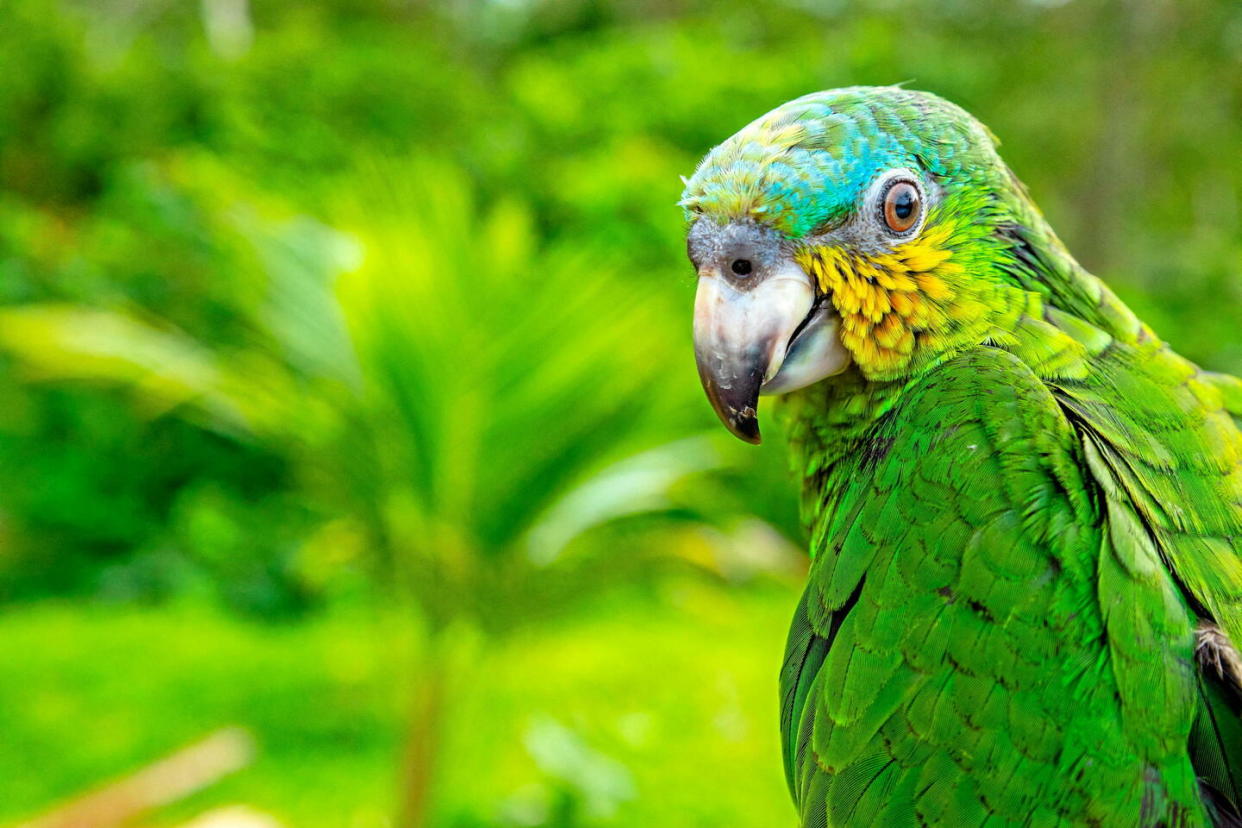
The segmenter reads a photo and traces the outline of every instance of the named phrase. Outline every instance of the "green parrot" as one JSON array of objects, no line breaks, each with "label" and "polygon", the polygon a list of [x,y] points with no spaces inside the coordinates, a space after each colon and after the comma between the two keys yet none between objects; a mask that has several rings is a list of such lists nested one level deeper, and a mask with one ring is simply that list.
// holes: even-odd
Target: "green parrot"
[{"label": "green parrot", "polygon": [[787,781],[803,826],[1008,825],[1183,826],[1242,825],[1242,662],[1233,644],[1242,638],[1242,380],[1198,368],[1177,354],[1068,252],[996,150],[997,139],[968,113],[935,95],[899,88],[849,88],[807,95],[766,114],[711,151],[687,182],[688,254],[699,276],[693,321],[696,357],[706,395],[730,432],[758,443],[758,395],[780,395],[811,540],[809,581],[792,623],[781,677],[781,734]]}]

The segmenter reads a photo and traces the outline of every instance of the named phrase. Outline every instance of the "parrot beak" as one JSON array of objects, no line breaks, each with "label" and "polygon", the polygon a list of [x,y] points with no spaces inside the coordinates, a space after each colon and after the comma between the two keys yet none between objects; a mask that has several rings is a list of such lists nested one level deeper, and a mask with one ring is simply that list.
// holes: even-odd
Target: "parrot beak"
[{"label": "parrot beak", "polygon": [[811,279],[790,256],[746,280],[725,276],[715,264],[700,270],[695,304],[694,333],[696,359],[700,378],[710,402],[725,426],[740,439],[756,445],[761,441],[756,409],[759,395],[782,393],[801,388],[847,369],[851,358],[837,335],[839,319],[826,297],[819,296]]}]

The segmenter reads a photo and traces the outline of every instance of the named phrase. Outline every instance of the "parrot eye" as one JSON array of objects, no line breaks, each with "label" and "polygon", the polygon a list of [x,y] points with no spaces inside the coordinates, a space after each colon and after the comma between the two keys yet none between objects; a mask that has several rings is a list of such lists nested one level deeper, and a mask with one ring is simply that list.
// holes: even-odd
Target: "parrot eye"
[{"label": "parrot eye", "polygon": [[733,260],[730,267],[733,273],[740,276],[746,276],[752,272],[752,264],[750,260],[741,258]]},{"label": "parrot eye", "polygon": [[905,235],[919,222],[922,210],[922,199],[918,188],[913,182],[906,180],[897,180],[888,186],[884,193],[881,211],[884,223],[888,230],[896,234]]}]

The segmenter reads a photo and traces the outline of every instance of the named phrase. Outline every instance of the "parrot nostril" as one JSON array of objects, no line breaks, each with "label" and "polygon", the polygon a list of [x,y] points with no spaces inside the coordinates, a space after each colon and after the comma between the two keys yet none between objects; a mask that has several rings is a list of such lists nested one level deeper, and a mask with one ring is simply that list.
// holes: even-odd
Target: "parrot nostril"
[{"label": "parrot nostril", "polygon": [[730,266],[733,273],[740,276],[744,276],[750,274],[752,271],[752,265],[749,259],[735,259]]}]

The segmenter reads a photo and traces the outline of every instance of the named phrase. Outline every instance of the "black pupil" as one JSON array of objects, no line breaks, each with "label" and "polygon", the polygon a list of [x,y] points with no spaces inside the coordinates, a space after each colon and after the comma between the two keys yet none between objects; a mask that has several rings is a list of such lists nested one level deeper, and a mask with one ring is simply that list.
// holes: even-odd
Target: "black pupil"
[{"label": "black pupil", "polygon": [[912,189],[903,187],[896,195],[893,207],[893,212],[896,217],[903,220],[909,218],[913,213],[915,209],[915,198]]},{"label": "black pupil", "polygon": [[740,276],[748,275],[752,270],[752,265],[750,261],[745,259],[735,259],[731,265],[731,270],[736,274]]}]

